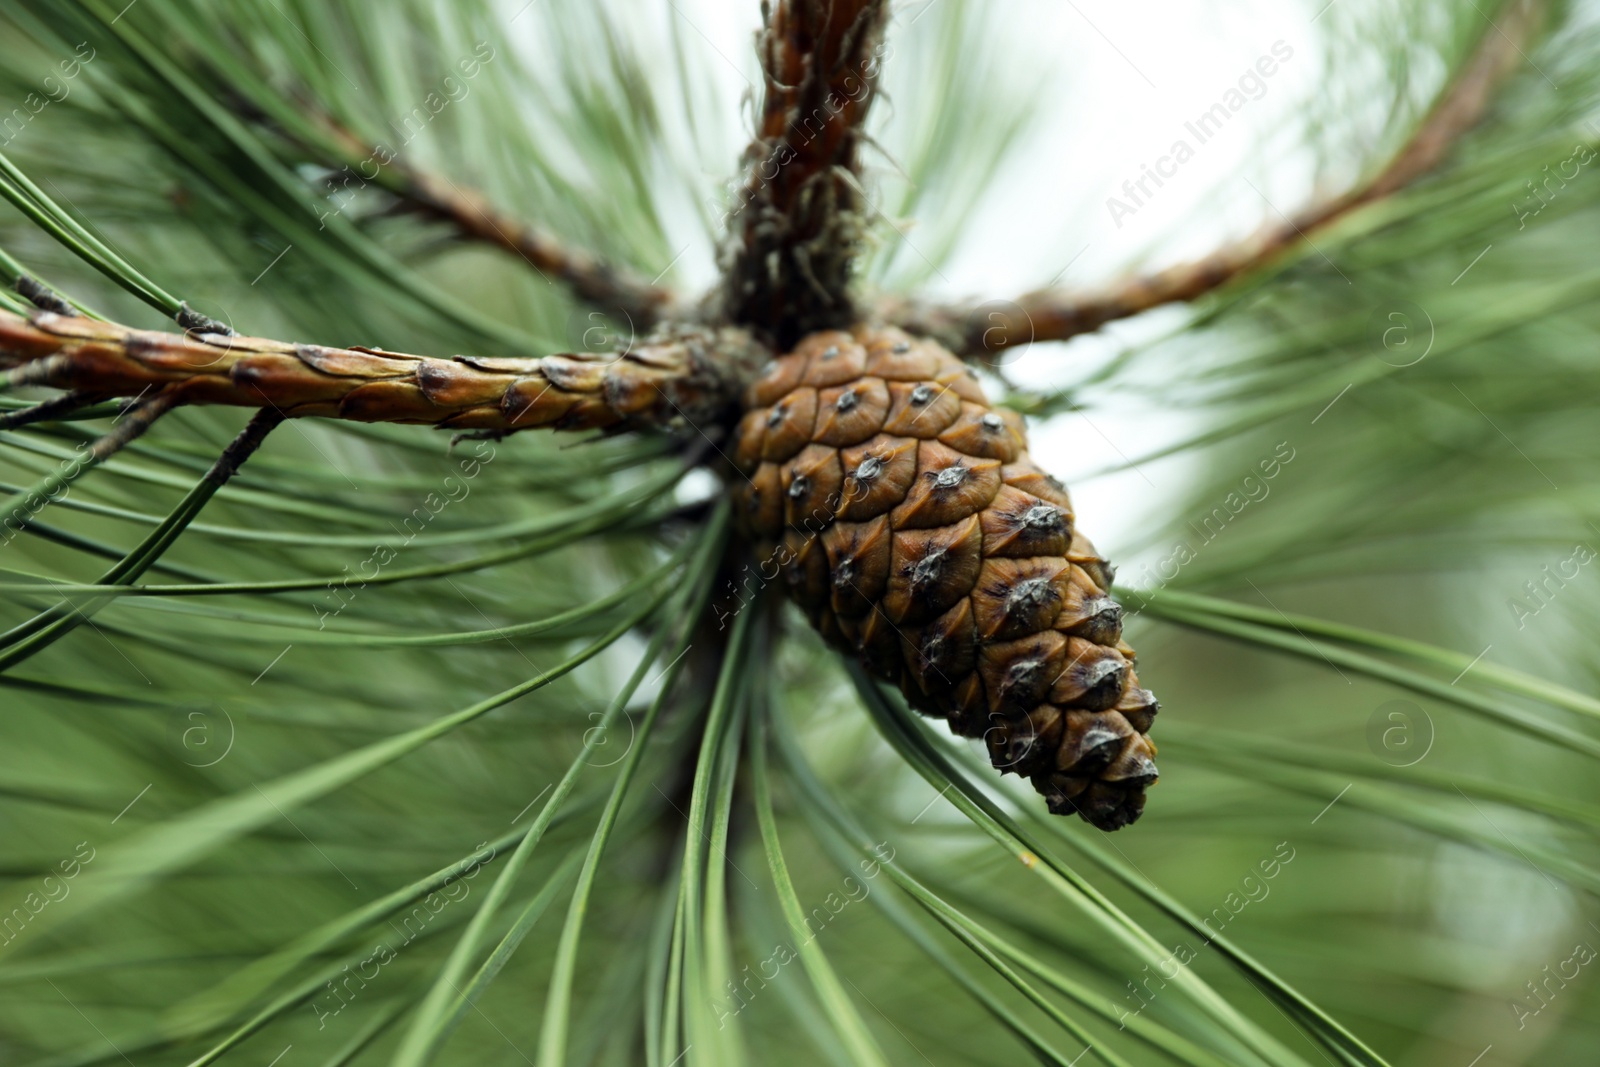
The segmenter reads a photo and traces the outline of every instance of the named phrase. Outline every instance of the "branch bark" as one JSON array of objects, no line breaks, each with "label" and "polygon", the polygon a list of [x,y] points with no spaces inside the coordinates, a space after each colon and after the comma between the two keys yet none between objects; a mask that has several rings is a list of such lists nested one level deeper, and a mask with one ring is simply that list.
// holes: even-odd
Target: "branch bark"
[{"label": "branch bark", "polygon": [[1164,304],[1191,301],[1265,267],[1361,207],[1398,192],[1438,167],[1458,139],[1481,120],[1496,88],[1517,65],[1542,13],[1540,0],[1513,0],[1488,27],[1475,52],[1462,66],[1408,142],[1373,179],[1341,195],[1309,207],[1237,243],[1223,247],[1201,259],[1124,280],[1097,291],[1041,290],[975,307],[931,304],[903,298],[886,298],[874,309],[877,319],[935,339],[968,358],[990,356],[1012,345],[1067,339]]},{"label": "branch bark", "polygon": [[141,395],[164,404],[221,404],[272,409],[286,417],[316,416],[360,421],[430,424],[441,428],[502,433],[534,427],[580,429],[699,425],[724,422],[747,380],[771,355],[737,329],[680,328],[622,353],[557,355],[536,359],[458,357],[442,359],[363,348],[344,349],[193,331],[186,334],[134,330],[118,324],[39,311],[26,318],[0,311],[0,367],[8,368],[5,385],[45,385],[69,390],[80,400]]},{"label": "branch bark", "polygon": [[855,253],[864,230],[865,199],[859,180],[859,151],[864,135],[861,129],[876,91],[882,58],[881,45],[887,0],[779,0],[775,7],[765,3],[766,26],[758,41],[765,78],[764,97],[757,133],[745,155],[746,179],[732,212],[725,262],[727,318],[757,331],[784,349],[805,334],[821,328],[848,326],[856,316],[848,288]]}]

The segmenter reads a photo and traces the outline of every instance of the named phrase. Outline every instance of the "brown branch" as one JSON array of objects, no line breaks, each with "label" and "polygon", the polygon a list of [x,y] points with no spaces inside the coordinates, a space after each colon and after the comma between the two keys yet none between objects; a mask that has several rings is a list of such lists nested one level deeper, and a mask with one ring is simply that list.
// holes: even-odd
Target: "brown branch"
[{"label": "brown branch", "polygon": [[863,233],[865,200],[858,177],[862,127],[876,90],[887,0],[782,0],[763,6],[767,25],[757,40],[765,76],[764,98],[755,138],[745,153],[746,179],[730,217],[726,270],[725,311],[733,323],[750,327],[785,348],[803,334],[822,328],[849,325],[856,315],[848,289],[854,255]]},{"label": "brown branch", "polygon": [[220,334],[140,331],[112,323],[39,311],[26,318],[0,311],[0,368],[7,368],[3,384],[49,385],[91,398],[147,396],[146,404],[220,404],[273,409],[286,417],[316,416],[360,421],[431,424],[443,428],[501,433],[534,427],[577,429],[702,425],[725,418],[749,376],[771,356],[736,329],[681,328],[623,353],[548,356],[541,359],[471,358],[438,359],[364,348],[342,349]]},{"label": "brown branch", "polygon": [[118,419],[112,430],[94,440],[87,453],[87,459],[94,463],[103,462],[141,436],[158,420],[179,404],[176,395],[164,392],[158,392],[146,399],[135,399]]},{"label": "brown branch", "polygon": [[886,298],[874,312],[882,321],[931,337],[967,357],[990,356],[1011,345],[1067,339],[1164,304],[1190,301],[1268,266],[1361,207],[1394,194],[1438,167],[1457,140],[1483,118],[1495,89],[1517,65],[1537,23],[1542,4],[1537,0],[1512,0],[1486,31],[1474,53],[1462,66],[1413,135],[1383,170],[1361,186],[1264,227],[1252,236],[1199,259],[1147,275],[1131,277],[1098,291],[1038,290],[1013,300],[992,301],[974,308],[927,304],[902,298]]},{"label": "brown branch", "polygon": [[[394,195],[405,209],[449,224],[463,237],[491,244],[518,256],[546,277],[560,281],[581,301],[627,320],[636,336],[642,336],[673,314],[679,298],[672,289],[652,283],[628,268],[610,262],[551,233],[496,209],[480,191],[399,161],[389,147],[370,145],[325,113],[308,117],[333,145],[296,140],[312,156],[333,153],[349,161],[339,173],[350,175],[341,188],[364,188],[370,180]],[[364,176],[369,163],[375,174]]]},{"label": "brown branch", "polygon": [[394,164],[399,180],[389,188],[410,207],[422,213],[451,223],[462,236],[496,245],[521,257],[543,274],[563,282],[579,300],[625,319],[637,335],[643,335],[672,314],[678,298],[671,289],[651,283],[628,269],[606,261],[584,249],[571,246],[546,231],[496,210],[477,190],[407,167]]},{"label": "brown branch", "polygon": [[264,408],[255,412],[245,427],[225,448],[204,476],[205,480],[220,487],[228,482],[260,447],[269,433],[284,421],[284,415],[277,408]]},{"label": "brown branch", "polygon": [[39,422],[59,419],[93,403],[96,399],[91,395],[79,392],[66,392],[29,407],[0,414],[0,430],[9,430]]}]

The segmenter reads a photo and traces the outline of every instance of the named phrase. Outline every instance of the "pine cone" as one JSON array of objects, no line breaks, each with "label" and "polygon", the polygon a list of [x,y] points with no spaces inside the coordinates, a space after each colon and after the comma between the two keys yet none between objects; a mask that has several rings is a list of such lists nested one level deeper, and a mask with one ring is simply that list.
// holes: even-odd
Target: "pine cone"
[{"label": "pine cone", "polygon": [[1159,704],[1136,680],[1132,649],[1121,641],[1121,609],[1108,594],[1114,570],[1077,531],[1066,490],[1028,458],[1024,424],[1015,413],[991,407],[973,373],[943,347],[892,328],[865,327],[809,334],[747,391],[734,460],[747,481],[739,487],[739,522],[761,559],[776,565],[791,596],[830,642],[855,653],[873,673],[897,683],[915,708],[947,719],[956,734],[985,739],[995,768],[1028,776],[1056,814],[1076,813],[1100,829],[1114,830],[1137,820],[1157,772],[1148,731]]}]

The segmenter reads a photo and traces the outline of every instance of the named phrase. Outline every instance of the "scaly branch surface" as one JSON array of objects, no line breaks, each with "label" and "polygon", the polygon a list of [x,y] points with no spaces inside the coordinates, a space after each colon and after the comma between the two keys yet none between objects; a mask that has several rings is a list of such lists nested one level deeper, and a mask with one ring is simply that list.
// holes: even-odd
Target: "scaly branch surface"
[{"label": "scaly branch surface", "polygon": [[882,0],[784,0],[764,7],[767,25],[758,42],[766,83],[757,133],[745,156],[746,178],[732,211],[726,263],[726,314],[732,322],[752,328],[783,348],[816,329],[848,325],[856,317],[848,289],[855,251],[863,234],[865,201],[858,177],[862,127],[876,90],[886,3]]},{"label": "scaly branch surface", "polygon": [[69,390],[80,399],[143,396],[175,404],[220,404],[274,409],[286,417],[316,416],[361,421],[429,424],[448,429],[506,432],[535,427],[582,429],[719,423],[735,410],[743,384],[771,355],[737,329],[675,328],[622,353],[554,355],[536,359],[459,357],[443,359],[364,348],[344,349],[222,334],[142,331],[111,323],[41,311],[26,318],[0,311],[0,362],[12,384],[46,385]]},{"label": "scaly branch surface", "polygon": [[933,304],[897,297],[883,299],[875,310],[876,319],[934,339],[967,358],[990,356],[1012,345],[1068,339],[1164,304],[1191,301],[1267,266],[1359,208],[1400,191],[1438,167],[1458,139],[1479,122],[1487,110],[1495,88],[1514,70],[1539,19],[1542,5],[1534,0],[1519,0],[1508,5],[1486,31],[1474,55],[1467,60],[1411,138],[1383,170],[1361,186],[1267,226],[1245,240],[1224,247],[1200,259],[1115,283],[1098,291],[1041,290],[1022,295],[1014,301],[994,301],[975,308]]}]

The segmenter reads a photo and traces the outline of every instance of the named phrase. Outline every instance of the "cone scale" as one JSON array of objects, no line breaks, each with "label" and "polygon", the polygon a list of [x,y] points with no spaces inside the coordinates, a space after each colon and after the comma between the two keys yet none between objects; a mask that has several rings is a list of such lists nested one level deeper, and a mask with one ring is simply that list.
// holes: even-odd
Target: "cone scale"
[{"label": "cone scale", "polygon": [[1101,829],[1114,830],[1137,820],[1157,773],[1148,732],[1159,704],[1136,680],[1133,651],[1121,639],[1122,610],[1109,594],[1113,570],[1079,531],[1067,492],[1028,457],[1025,427],[1017,414],[990,406],[972,371],[941,346],[892,328],[863,327],[809,334],[748,389],[736,439],[738,522],[759,558],[777,565],[783,586],[827,641],[856,655],[873,674],[895,683],[918,711],[945,719],[956,734],[982,739],[997,770],[1027,776],[1055,814],[1076,814]]}]

